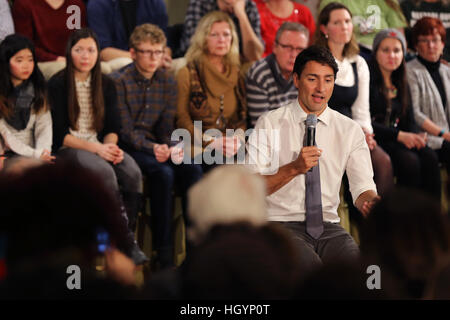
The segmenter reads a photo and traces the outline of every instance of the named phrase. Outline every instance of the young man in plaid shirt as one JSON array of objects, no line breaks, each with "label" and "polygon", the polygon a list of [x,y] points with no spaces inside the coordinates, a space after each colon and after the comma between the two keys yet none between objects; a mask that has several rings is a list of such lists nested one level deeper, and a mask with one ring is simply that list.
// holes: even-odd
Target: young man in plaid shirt
[{"label": "young man in plaid shirt", "polygon": [[133,157],[149,181],[150,202],[153,222],[153,245],[157,251],[157,260],[162,268],[172,267],[174,262],[172,226],[173,214],[173,192],[175,184],[183,196],[183,212],[186,213],[186,193],[190,186],[199,180],[203,174],[200,165],[188,164],[173,164],[171,157],[172,151],[177,151],[169,145],[175,122],[177,91],[176,81],[168,71],[160,67],[162,63],[166,40],[164,33],[159,27],[149,24],[143,24],[135,29],[130,37],[130,52],[134,62],[115,73],[111,74],[116,83],[122,127],[120,141],[122,148]]}]

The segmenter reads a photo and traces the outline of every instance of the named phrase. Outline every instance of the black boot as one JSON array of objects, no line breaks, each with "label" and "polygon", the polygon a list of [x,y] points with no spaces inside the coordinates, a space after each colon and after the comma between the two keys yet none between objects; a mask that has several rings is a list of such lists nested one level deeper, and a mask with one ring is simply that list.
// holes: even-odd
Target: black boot
[{"label": "black boot", "polygon": [[128,226],[131,231],[134,232],[136,231],[137,220],[139,212],[141,212],[141,211],[143,207],[143,197],[141,193],[131,192],[123,192],[123,204],[124,204],[128,219]]},{"label": "black boot", "polygon": [[[127,212],[125,206],[121,200],[120,212],[125,224],[128,226],[127,230],[127,248],[126,253],[133,261],[137,265],[141,265],[150,260],[145,254],[139,247],[136,240],[135,241],[134,231],[129,227],[130,225]],[[137,218],[137,211],[130,214],[132,217],[134,213]],[[140,209],[136,205],[135,208]],[[132,210],[134,209],[129,209]]]}]

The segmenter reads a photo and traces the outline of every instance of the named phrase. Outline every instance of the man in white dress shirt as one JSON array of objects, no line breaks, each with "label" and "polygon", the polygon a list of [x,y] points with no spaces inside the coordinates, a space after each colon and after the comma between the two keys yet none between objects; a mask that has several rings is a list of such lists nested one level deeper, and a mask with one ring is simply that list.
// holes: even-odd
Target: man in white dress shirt
[{"label": "man in white dress shirt", "polygon": [[[350,189],[355,206],[365,215],[369,213],[374,203],[379,199],[373,179],[373,174],[369,150],[361,127],[354,121],[329,108],[327,104],[332,94],[338,67],[331,53],[325,48],[311,46],[297,56],[294,67],[294,83],[298,91],[298,100],[264,115],[256,123],[255,130],[249,138],[247,162],[253,171],[264,175],[267,184],[268,220],[282,223],[292,231],[300,250],[302,265],[305,272],[311,271],[325,263],[335,262],[337,260],[355,261],[359,256],[359,248],[353,239],[339,224],[340,220],[337,211],[339,203],[339,192],[343,175],[346,170],[350,184]],[[323,233],[317,238],[312,237],[306,230],[305,175],[313,167],[319,165],[321,194],[320,198],[322,207]],[[308,114],[315,114],[318,119],[315,136],[316,146],[303,146],[305,131],[305,121]]]}]

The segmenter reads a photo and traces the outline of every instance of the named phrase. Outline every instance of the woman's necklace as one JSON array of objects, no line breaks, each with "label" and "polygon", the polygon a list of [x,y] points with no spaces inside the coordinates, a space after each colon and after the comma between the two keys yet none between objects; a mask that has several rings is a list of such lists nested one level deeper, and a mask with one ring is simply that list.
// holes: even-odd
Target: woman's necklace
[{"label": "woman's necklace", "polygon": [[387,88],[390,96],[391,97],[395,98],[397,95],[398,91],[396,87],[394,86],[390,87]]}]

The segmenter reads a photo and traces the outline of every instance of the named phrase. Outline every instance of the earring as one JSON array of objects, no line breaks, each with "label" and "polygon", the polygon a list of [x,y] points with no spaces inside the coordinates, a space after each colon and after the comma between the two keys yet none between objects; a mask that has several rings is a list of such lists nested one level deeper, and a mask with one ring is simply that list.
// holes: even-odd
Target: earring
[{"label": "earring", "polygon": [[328,34],[325,34],[325,38],[328,39]]}]

